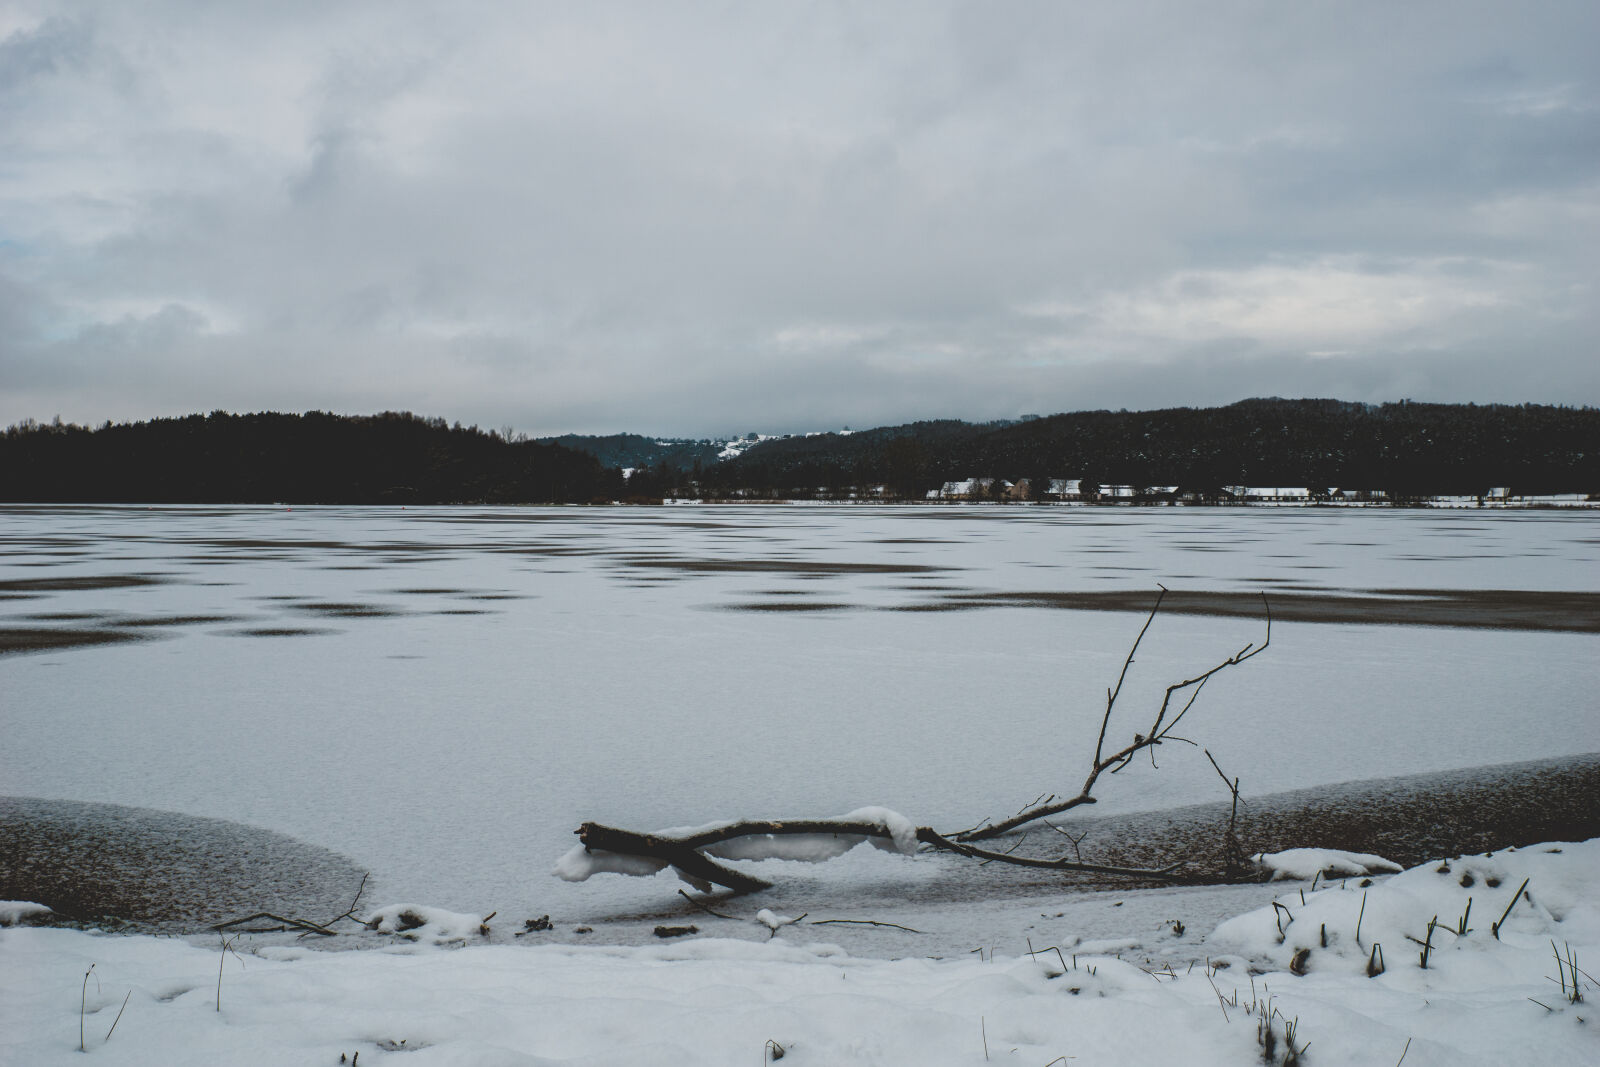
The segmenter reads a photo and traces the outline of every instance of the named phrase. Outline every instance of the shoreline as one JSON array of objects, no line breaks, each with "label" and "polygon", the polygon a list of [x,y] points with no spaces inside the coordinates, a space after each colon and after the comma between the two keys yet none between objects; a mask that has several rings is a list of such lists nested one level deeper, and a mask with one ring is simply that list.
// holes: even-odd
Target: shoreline
[{"label": "shoreline", "polygon": [[[346,910],[363,871],[337,853],[277,833],[232,822],[108,804],[0,796],[0,830],[14,846],[10,856],[0,858],[0,897],[46,904],[70,925],[97,924],[131,932],[192,934],[223,920],[263,910],[317,918]],[[1237,833],[1247,853],[1311,846],[1379,854],[1406,867],[1430,859],[1553,840],[1582,840],[1600,835],[1600,753],[1346,783],[1242,799]],[[944,907],[966,912],[1034,910],[1043,899],[1149,896],[1251,886],[1260,880],[1225,877],[1228,803],[1219,802],[1159,811],[1071,820],[1085,862],[1156,867],[1183,860],[1194,866],[1189,878],[1168,882],[976,865],[950,857],[920,857],[916,862],[940,866],[903,881],[877,867],[863,880],[841,880],[837,869],[768,861],[778,886],[762,895],[712,900],[717,909],[752,910],[776,900],[814,902],[814,910],[866,910],[879,919]],[[539,943],[635,943],[649,938],[655,922],[691,922],[704,913],[676,894],[664,877],[660,907],[559,918],[558,929]],[[1033,833],[1018,846],[1022,854],[1059,854],[1069,844],[1052,833]],[[861,946],[904,947],[904,942],[874,937]],[[591,936],[572,936],[579,921],[594,928]]]}]

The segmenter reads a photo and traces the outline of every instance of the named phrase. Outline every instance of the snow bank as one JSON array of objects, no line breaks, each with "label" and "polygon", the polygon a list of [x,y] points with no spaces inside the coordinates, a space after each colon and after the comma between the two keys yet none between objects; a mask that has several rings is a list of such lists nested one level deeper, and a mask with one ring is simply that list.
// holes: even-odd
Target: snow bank
[{"label": "snow bank", "polygon": [[1357,876],[1399,872],[1402,868],[1397,864],[1376,855],[1315,848],[1297,848],[1274,853],[1261,853],[1253,856],[1252,861],[1259,869],[1271,872],[1271,880],[1312,880],[1320,874],[1324,877]]},{"label": "snow bank", "polygon": [[363,920],[368,929],[382,934],[394,934],[408,941],[433,943],[437,945],[460,943],[485,936],[487,922],[485,916],[447,911],[443,909],[411,904],[394,904],[376,910]]},{"label": "snow bank", "polygon": [[[837,947],[786,944],[787,918],[765,910],[757,919],[776,935],[769,943],[702,938],[638,947],[519,946],[507,935],[477,936],[478,916],[398,904],[373,912],[379,930],[432,935],[405,945],[372,933],[390,951],[319,951],[307,944],[237,945],[241,960],[220,954],[214,943],[36,928],[0,929],[0,998],[6,1022],[0,1059],[29,1065],[80,1064],[80,1024],[87,1050],[123,1064],[337,1063],[341,1054],[380,1064],[393,1052],[421,1050],[414,1062],[432,1064],[749,1065],[776,1044],[794,1064],[1053,1064],[1179,1063],[1200,1067],[1262,1062],[1261,1020],[1269,1020],[1281,1064],[1288,1024],[1317,1066],[1406,1062],[1407,1067],[1596,1062],[1600,1037],[1592,1019],[1593,981],[1581,973],[1582,1003],[1563,997],[1550,944],[1582,965],[1600,950],[1600,845],[1599,841],[1551,844],[1426,864],[1394,875],[1301,892],[1223,922],[1210,937],[1211,959],[1157,970],[1093,952],[1121,947],[1110,940],[1029,954],[1026,946],[956,959],[856,959]],[[1374,944],[1381,944],[1385,968],[1369,978]],[[1431,943],[1427,968],[1412,937]],[[1497,939],[1491,927],[1513,902]]]},{"label": "snow bank", "polygon": [[31,919],[41,917],[52,913],[52,909],[44,905],[25,901],[0,901],[0,927],[14,926]]},{"label": "snow bank", "polygon": [[[1428,969],[1435,977],[1470,972],[1488,959],[1497,970],[1529,948],[1535,952],[1533,970],[1550,965],[1550,940],[1600,944],[1600,839],[1577,844],[1556,843],[1427,863],[1381,881],[1370,879],[1282,897],[1276,904],[1223,922],[1211,937],[1212,945],[1287,969],[1300,956],[1299,970],[1365,974],[1381,954],[1385,968],[1400,975],[1421,971],[1422,944],[1428,945]],[[1504,913],[1506,917],[1496,937],[1494,927]],[[1525,879],[1528,887],[1516,896]]]}]

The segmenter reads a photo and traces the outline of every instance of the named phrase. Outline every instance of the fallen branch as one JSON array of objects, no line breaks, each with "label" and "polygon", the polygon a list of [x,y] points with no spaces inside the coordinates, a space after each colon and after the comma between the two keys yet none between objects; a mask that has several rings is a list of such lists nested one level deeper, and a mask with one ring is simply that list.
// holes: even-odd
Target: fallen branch
[{"label": "fallen branch", "polygon": [[[742,894],[769,888],[771,883],[718,861],[778,858],[817,861],[830,859],[864,842],[909,855],[922,846],[979,861],[1040,869],[1094,873],[1150,879],[1172,878],[1182,862],[1159,868],[1137,868],[1083,862],[1074,839],[1074,857],[1039,858],[1015,855],[1022,841],[1003,853],[978,847],[972,843],[994,838],[1031,822],[1097,801],[1092,792],[1102,775],[1119,773],[1139,753],[1171,740],[1194,743],[1173,734],[1210,678],[1265,651],[1271,641],[1271,608],[1263,593],[1266,633],[1261,645],[1252,643],[1198,675],[1168,686],[1149,729],[1109,755],[1105,752],[1111,717],[1136,653],[1168,591],[1163,587],[1126,657],[1115,686],[1108,689],[1091,770],[1077,795],[1067,799],[1043,794],[1010,818],[946,835],[881,808],[865,808],[837,818],[732,821],[674,833],[642,833],[587,821],[575,831],[581,843],[557,863],[557,876],[579,882],[598,872],[649,875],[670,867],[693,886],[708,892],[714,884]],[[1230,784],[1237,812],[1237,780]],[[1238,852],[1230,819],[1230,841]]]},{"label": "fallen branch", "polygon": [[[577,832],[585,852],[649,858],[674,869],[698,888],[717,884],[740,894],[771,887],[769,882],[727,866],[699,850],[743,838],[779,838],[791,836],[822,836],[836,839],[840,845],[849,847],[864,839],[893,843],[897,835],[882,822],[842,818],[780,821],[749,820],[730,823],[712,829],[679,836],[639,833],[591,822],[583,824]],[[1156,879],[1171,878],[1181,863],[1155,869],[1086,863],[1065,857],[1046,859],[991,851],[945,837],[930,827],[917,827],[912,831],[916,842],[982,862],[996,862],[1039,869],[1085,872]],[[756,848],[746,847],[742,858],[764,858],[757,853]],[[567,876],[580,881],[588,875],[583,873]]]}]

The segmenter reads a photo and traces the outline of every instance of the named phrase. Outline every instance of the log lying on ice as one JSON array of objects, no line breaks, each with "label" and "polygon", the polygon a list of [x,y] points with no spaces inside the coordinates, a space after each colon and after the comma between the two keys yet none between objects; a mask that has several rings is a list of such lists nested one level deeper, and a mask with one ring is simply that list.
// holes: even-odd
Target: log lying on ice
[{"label": "log lying on ice", "polygon": [[1130,868],[1094,864],[1066,858],[1045,859],[986,850],[952,839],[928,827],[918,826],[900,814],[881,808],[865,808],[837,818],[733,821],[682,830],[641,833],[587,821],[576,832],[582,842],[558,862],[556,875],[577,882],[601,872],[646,875],[671,867],[694,886],[707,891],[715,884],[742,894],[771,887],[769,882],[726,865],[718,860],[790,859],[818,862],[833,858],[864,842],[886,850],[910,854],[924,846],[982,861],[1044,869],[1089,872],[1151,878],[1171,878],[1178,865],[1160,869]]}]

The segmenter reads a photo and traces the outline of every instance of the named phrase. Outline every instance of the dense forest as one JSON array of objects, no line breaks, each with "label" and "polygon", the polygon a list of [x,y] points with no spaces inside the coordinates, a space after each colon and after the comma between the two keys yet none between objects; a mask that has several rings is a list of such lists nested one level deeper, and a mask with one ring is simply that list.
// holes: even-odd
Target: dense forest
[{"label": "dense forest", "polygon": [[1172,485],[1202,496],[1225,485],[1289,486],[1383,490],[1393,498],[1446,494],[1480,494],[1495,486],[1521,494],[1600,491],[1600,409],[1536,405],[1447,405],[1404,402],[1375,406],[1328,400],[1253,399],[1220,408],[1081,412],[986,426],[955,422],[924,422],[857,433],[770,441],[709,472],[716,489],[759,489],[785,494],[810,487],[883,484],[893,496],[918,497],[947,480],[989,476],[1010,480],[1073,477],[1097,484]]},{"label": "dense forest", "polygon": [[[1091,485],[1171,486],[1205,499],[1227,484],[1383,491],[1393,501],[1443,494],[1479,495],[1499,486],[1519,495],[1600,491],[1600,409],[1531,405],[1354,404],[1336,401],[1256,399],[1220,408],[1076,413],[982,425],[946,419],[864,431],[765,440],[726,462],[707,454],[715,442],[659,442],[634,435],[569,439],[581,449],[402,413],[365,416],[216,413],[87,428],[69,424],[24,422],[0,433],[0,500],[45,502],[572,503],[688,496],[710,499],[839,495],[876,486],[885,498],[919,499],[945,481],[981,476],[1040,484],[1046,478],[1079,478]],[[659,460],[625,477],[595,453],[637,456],[643,448],[660,448]]]},{"label": "dense forest", "polygon": [[235,415],[219,413],[105,426],[93,430],[69,424],[22,423],[0,434],[0,500],[43,502],[189,502],[394,503],[559,503],[617,499],[623,493],[623,479],[592,456],[553,445],[398,412],[358,418],[324,413]]}]

